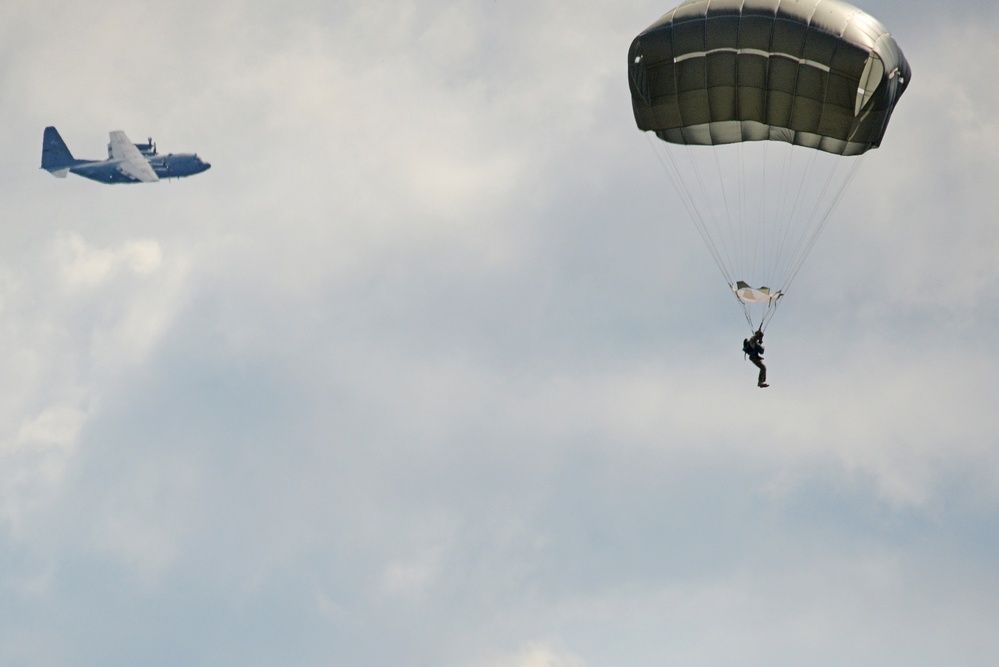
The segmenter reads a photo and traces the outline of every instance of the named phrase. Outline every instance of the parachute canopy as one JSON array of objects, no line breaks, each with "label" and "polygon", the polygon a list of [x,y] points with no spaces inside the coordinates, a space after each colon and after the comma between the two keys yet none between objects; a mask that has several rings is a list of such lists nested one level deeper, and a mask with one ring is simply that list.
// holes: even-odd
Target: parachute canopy
[{"label": "parachute canopy", "polygon": [[765,140],[780,141],[842,155],[858,155],[880,144],[895,105],[910,80],[910,68],[893,37],[881,23],[863,11],[839,0],[686,0],[635,38],[629,52],[630,85],[634,112],[638,128],[654,132],[661,140],[676,144],[712,145]]},{"label": "parachute canopy", "polygon": [[655,133],[663,165],[752,328],[762,328],[768,323],[869,149],[879,147],[896,104],[910,81],[910,68],[896,42],[881,23],[863,11],[839,0],[686,0],[633,39],[629,53],[629,76],[634,115],[639,129]]}]

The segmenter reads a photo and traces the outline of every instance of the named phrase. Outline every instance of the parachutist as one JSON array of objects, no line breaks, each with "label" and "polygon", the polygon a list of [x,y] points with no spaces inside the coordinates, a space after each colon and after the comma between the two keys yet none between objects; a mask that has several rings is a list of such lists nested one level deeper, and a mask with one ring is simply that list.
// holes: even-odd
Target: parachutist
[{"label": "parachutist", "polygon": [[763,341],[763,333],[762,329],[758,329],[750,339],[744,339],[743,350],[751,362],[760,369],[758,380],[758,387],[765,388],[769,386],[766,382],[766,367],[762,362],[764,350]]}]

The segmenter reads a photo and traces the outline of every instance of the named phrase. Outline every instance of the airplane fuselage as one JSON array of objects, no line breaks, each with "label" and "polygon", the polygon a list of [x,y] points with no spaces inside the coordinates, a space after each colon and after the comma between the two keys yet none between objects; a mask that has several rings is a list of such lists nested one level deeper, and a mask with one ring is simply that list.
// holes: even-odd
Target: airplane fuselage
[{"label": "airplane fuselage", "polygon": [[[168,154],[148,157],[147,160],[159,179],[180,178],[201,173],[209,169],[211,165],[203,161],[196,154]],[[70,168],[68,172],[96,181],[104,183],[134,183],[141,182],[119,169],[116,160],[98,160],[94,161],[84,161]]]}]

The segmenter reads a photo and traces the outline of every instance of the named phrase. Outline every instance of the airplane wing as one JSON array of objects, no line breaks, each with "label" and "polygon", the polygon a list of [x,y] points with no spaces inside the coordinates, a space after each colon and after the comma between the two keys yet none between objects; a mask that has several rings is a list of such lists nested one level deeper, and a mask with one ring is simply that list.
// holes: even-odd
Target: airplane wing
[{"label": "airplane wing", "polygon": [[148,162],[128,138],[123,131],[110,131],[111,159],[118,161],[117,167],[127,175],[141,182],[154,182],[160,180]]}]

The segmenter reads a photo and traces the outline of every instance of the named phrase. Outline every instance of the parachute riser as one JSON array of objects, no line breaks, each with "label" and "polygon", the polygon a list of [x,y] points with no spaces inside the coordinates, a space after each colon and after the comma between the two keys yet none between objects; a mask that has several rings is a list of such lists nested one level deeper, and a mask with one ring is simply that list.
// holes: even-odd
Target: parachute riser
[{"label": "parachute riser", "polygon": [[785,293],[781,292],[774,300],[768,303],[766,309],[761,316],[758,326],[755,322],[752,310],[747,302],[743,301],[735,291],[732,291],[742,309],[743,313],[751,332],[759,331],[764,332],[775,314],[778,307]]}]

